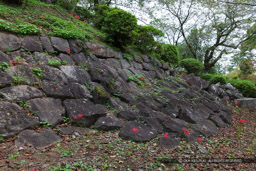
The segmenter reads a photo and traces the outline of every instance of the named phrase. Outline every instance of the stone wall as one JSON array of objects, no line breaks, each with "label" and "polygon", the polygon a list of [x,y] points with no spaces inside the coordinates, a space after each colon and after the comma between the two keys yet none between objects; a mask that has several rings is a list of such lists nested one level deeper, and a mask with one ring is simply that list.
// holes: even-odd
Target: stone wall
[{"label": "stone wall", "polygon": [[[55,37],[33,36],[18,37],[10,34],[0,33],[0,63],[2,67],[6,62],[10,64],[9,68],[0,70],[0,93],[1,97],[0,108],[0,134],[5,134],[9,137],[19,134],[15,144],[20,146],[31,144],[36,147],[44,147],[60,140],[59,136],[51,128],[57,128],[64,134],[64,128],[59,126],[64,118],[69,118],[72,124],[88,127],[94,126],[99,129],[104,130],[120,129],[119,135],[123,138],[138,141],[148,141],[165,132],[169,135],[168,138],[160,138],[159,142],[161,146],[168,148],[176,146],[183,134],[183,128],[189,129],[190,133],[187,137],[187,141],[194,141],[199,135],[210,136],[219,132],[218,127],[224,127],[232,123],[229,109],[224,104],[222,100],[229,102],[234,99],[242,97],[232,85],[211,85],[193,74],[180,76],[167,65],[145,55],[139,56],[131,56],[130,60],[125,59],[123,54],[95,43],[85,43],[80,40],[67,40]],[[32,129],[40,125],[40,122],[51,126],[38,133]],[[137,83],[130,79],[142,74]],[[51,61],[59,61],[60,65],[54,65]],[[39,137],[42,142],[38,142]]]}]

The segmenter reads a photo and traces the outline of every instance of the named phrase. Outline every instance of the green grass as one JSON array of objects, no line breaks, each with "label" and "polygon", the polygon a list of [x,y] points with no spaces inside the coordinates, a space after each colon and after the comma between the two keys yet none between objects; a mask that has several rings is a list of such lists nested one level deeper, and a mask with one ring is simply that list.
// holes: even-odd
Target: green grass
[{"label": "green grass", "polygon": [[41,33],[49,36],[53,36],[60,37],[68,39],[76,38],[85,41],[91,41],[98,42],[100,38],[101,40],[106,36],[101,32],[94,28],[89,24],[78,19],[74,17],[77,14],[73,14],[73,16],[69,16],[70,12],[64,9],[57,5],[51,5],[47,4],[34,0],[28,0],[28,5],[20,6],[9,6],[0,2],[0,31],[3,31],[13,33],[20,35],[28,35],[39,34]]}]

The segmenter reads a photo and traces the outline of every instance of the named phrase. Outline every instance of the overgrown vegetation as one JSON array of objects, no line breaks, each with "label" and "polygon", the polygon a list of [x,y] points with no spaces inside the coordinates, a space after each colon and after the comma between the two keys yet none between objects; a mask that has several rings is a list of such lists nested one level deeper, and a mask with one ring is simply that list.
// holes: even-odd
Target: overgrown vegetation
[{"label": "overgrown vegetation", "polygon": [[181,60],[181,61],[180,65],[186,69],[188,73],[193,73],[197,75],[198,75],[203,71],[204,67],[201,61],[197,60],[193,58],[189,58],[185,59]]}]

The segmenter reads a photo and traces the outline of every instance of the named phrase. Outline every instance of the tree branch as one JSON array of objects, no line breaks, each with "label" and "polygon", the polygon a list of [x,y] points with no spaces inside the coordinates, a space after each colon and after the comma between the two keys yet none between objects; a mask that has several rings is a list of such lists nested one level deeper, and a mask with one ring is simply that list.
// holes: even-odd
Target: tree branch
[{"label": "tree branch", "polygon": [[218,0],[219,2],[224,3],[236,5],[241,5],[252,6],[256,6],[256,4],[243,3],[235,2],[224,1]]}]

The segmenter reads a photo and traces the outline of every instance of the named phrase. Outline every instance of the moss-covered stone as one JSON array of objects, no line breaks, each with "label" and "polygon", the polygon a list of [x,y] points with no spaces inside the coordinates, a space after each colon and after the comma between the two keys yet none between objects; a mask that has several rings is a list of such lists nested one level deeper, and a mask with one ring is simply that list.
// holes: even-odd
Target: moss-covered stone
[{"label": "moss-covered stone", "polygon": [[95,86],[94,90],[93,91],[93,99],[95,103],[105,103],[109,101],[110,95],[105,89],[98,86]]}]

